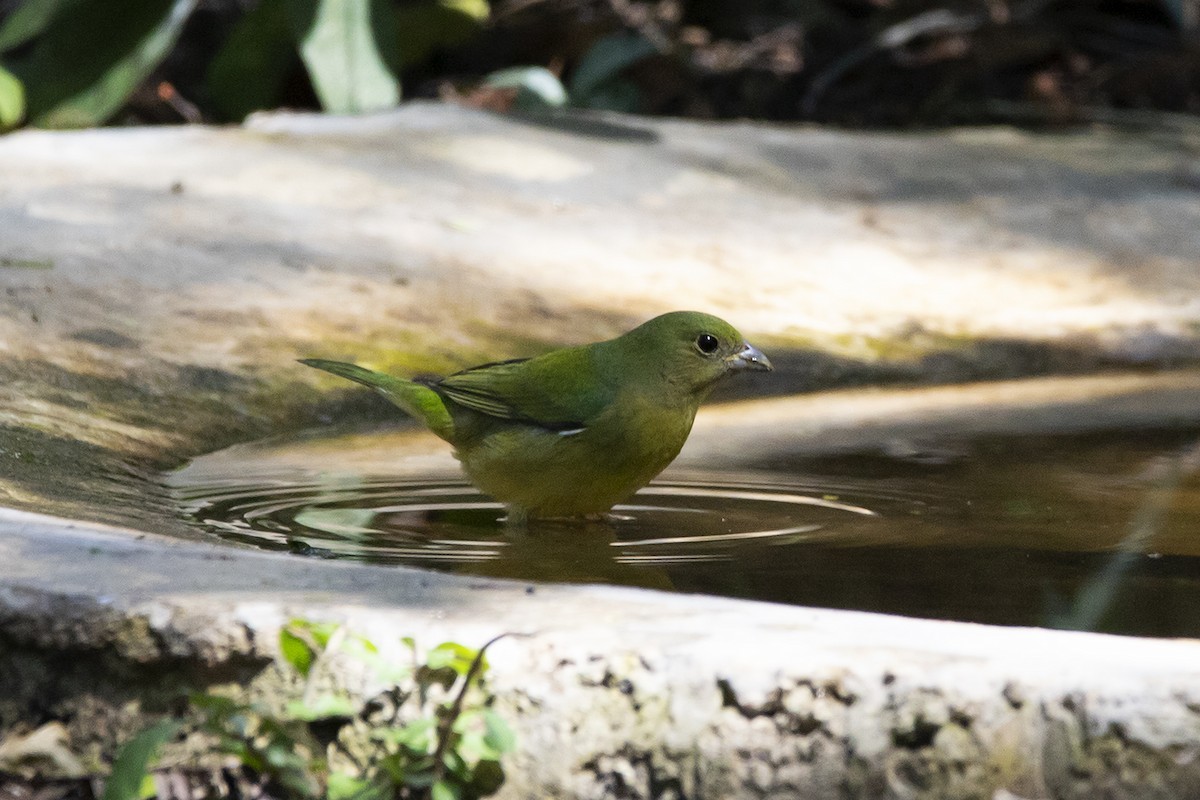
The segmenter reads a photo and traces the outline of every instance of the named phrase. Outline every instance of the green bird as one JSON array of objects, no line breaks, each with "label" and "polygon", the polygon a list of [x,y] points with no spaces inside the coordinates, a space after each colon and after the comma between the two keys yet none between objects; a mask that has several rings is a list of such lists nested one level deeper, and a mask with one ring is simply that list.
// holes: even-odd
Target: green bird
[{"label": "green bird", "polygon": [[685,311],[663,314],[612,340],[552,351],[536,357],[481,365],[440,378],[403,379],[334,360],[306,359],[300,362],[372,387],[451,445],[469,477],[482,491],[508,506],[510,524],[532,518],[601,515],[648,483],[675,459],[688,437],[699,405],[718,382],[734,371],[773,369],[769,359],[728,323],[707,313]]}]

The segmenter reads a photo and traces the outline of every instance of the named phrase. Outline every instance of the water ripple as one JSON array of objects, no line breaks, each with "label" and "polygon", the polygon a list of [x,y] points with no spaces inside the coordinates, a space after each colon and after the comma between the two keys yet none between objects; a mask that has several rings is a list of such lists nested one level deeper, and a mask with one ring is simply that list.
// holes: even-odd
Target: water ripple
[{"label": "water ripple", "polygon": [[[409,563],[436,566],[501,558],[505,551],[526,544],[504,528],[504,509],[459,478],[419,480],[380,476],[291,474],[211,478],[175,487],[185,514],[225,537],[242,543],[315,555],[390,563]],[[826,487],[777,482],[754,475],[725,473],[657,482],[647,487],[601,521],[551,520],[533,522],[526,536],[602,539],[616,562],[634,565],[657,565],[722,560],[745,548],[778,547],[855,535],[855,523],[879,517],[882,508],[921,506],[922,499],[898,495],[846,498]]]}]

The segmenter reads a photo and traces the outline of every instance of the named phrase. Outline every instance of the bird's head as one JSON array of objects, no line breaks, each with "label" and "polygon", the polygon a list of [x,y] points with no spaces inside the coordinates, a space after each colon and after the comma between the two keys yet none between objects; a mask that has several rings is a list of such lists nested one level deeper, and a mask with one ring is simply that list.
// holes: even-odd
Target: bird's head
[{"label": "bird's head", "polygon": [[733,326],[718,317],[700,312],[680,311],[665,314],[652,319],[622,337],[639,369],[691,394],[703,396],[718,381],[731,372],[746,370],[772,370],[771,362],[761,351],[749,344]]}]

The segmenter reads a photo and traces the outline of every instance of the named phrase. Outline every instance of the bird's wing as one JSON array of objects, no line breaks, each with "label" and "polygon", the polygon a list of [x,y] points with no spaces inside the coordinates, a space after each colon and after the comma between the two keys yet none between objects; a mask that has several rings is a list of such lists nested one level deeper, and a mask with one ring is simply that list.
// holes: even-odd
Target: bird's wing
[{"label": "bird's wing", "polygon": [[459,405],[492,417],[526,423],[556,431],[565,431],[584,428],[590,419],[604,407],[610,396],[607,385],[597,377],[588,348],[570,348],[530,359],[513,360],[478,366],[446,377],[428,384],[436,391]]}]

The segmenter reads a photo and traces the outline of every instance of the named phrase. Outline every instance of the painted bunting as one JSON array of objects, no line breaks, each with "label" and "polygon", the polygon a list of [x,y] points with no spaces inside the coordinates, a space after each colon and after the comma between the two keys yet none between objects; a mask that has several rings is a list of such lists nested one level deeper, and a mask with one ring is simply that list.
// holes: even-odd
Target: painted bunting
[{"label": "painted bunting", "polygon": [[402,379],[341,362],[307,358],[300,362],[372,387],[452,445],[468,476],[480,489],[508,506],[510,523],[532,517],[569,517],[604,513],[648,483],[676,457],[690,432],[698,407],[716,383],[734,371],[773,369],[769,359],[727,322],[706,313],[683,311],[661,315],[614,339],[553,351],[536,357],[481,365],[441,378]]}]

